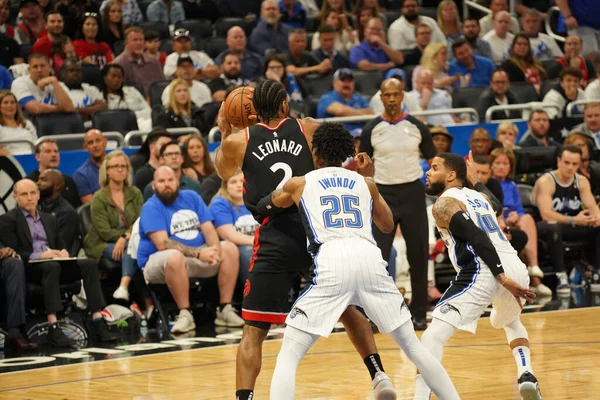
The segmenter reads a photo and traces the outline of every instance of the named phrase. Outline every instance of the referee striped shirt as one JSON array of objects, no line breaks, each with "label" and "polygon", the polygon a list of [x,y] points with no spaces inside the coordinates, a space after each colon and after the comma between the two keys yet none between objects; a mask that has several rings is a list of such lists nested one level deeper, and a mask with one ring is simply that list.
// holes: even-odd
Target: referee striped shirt
[{"label": "referee striped shirt", "polygon": [[420,165],[421,158],[428,159],[435,158],[436,152],[429,129],[421,122],[415,118],[405,113],[402,118],[395,121],[388,121],[380,115],[366,124],[361,134],[360,151],[365,152],[374,160],[375,170],[374,179],[377,184],[388,185],[404,184],[421,179],[423,171]]}]

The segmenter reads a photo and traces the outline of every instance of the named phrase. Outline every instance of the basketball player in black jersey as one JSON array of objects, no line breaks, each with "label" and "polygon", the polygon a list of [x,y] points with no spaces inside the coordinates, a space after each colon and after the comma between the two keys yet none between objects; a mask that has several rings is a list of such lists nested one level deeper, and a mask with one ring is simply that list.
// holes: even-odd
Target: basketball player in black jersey
[{"label": "basketball player in black jersey", "polygon": [[[257,203],[293,176],[302,176],[314,169],[312,154],[312,136],[319,123],[311,118],[298,120],[287,117],[289,110],[286,91],[283,85],[273,80],[265,80],[256,86],[253,97],[253,102],[258,115],[258,124],[237,132],[232,132],[232,127],[225,121],[223,106],[219,112],[218,123],[222,136],[222,143],[216,153],[216,164],[218,172],[222,179],[227,179],[241,169],[244,173],[244,203],[261,225],[255,233],[254,252],[244,290],[242,317],[246,322],[238,349],[236,364],[236,400],[251,399],[262,361],[262,344],[272,323],[283,324],[289,310],[288,293],[303,271],[307,271],[312,261],[307,249],[307,242],[301,220],[296,207],[283,210],[276,215],[268,217],[257,214]],[[396,398],[391,381],[387,375],[377,373],[383,370],[370,325],[364,316],[355,307],[349,307],[340,319],[344,325],[353,344],[363,359],[371,375],[375,391],[375,398],[379,400]]]}]

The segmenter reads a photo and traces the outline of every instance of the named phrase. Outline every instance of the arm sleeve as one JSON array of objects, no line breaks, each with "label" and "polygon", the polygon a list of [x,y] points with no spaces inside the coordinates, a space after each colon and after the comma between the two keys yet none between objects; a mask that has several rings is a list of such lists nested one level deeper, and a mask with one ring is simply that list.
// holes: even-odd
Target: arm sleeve
[{"label": "arm sleeve", "polygon": [[234,225],[235,224],[232,206],[227,200],[221,197],[217,197],[212,203],[209,207],[214,219],[213,223],[216,228],[225,225],[230,224]]},{"label": "arm sleeve", "polygon": [[419,145],[419,148],[422,154],[423,158],[427,160],[433,158],[437,153],[432,138],[431,134],[427,126],[420,121],[413,117],[409,115],[407,119],[417,126],[421,134],[421,141]]},{"label": "arm sleeve", "polygon": [[360,146],[359,151],[367,153],[369,157],[373,158],[374,150],[371,140],[372,129],[376,126],[378,119],[377,117],[376,119],[371,121],[366,124],[362,131],[361,135]]}]

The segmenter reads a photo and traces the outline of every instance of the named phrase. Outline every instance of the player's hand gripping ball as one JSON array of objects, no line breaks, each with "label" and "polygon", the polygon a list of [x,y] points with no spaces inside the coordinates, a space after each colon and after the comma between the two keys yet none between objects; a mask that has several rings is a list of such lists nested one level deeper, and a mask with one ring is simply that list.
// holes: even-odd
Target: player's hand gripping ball
[{"label": "player's hand gripping ball", "polygon": [[225,118],[230,124],[239,129],[244,129],[247,127],[256,123],[256,111],[252,99],[254,88],[247,86],[234,89],[225,100],[224,107]]}]

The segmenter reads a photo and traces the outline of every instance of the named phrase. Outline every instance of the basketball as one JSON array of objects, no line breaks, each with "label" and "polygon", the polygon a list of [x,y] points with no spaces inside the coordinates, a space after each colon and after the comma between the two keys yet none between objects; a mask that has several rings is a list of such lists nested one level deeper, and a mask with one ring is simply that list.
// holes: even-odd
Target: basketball
[{"label": "basketball", "polygon": [[250,125],[248,117],[252,115],[256,115],[256,111],[253,104],[252,100],[249,96],[253,95],[254,89],[250,87],[241,87],[232,91],[226,99],[225,102],[225,117],[229,123],[239,129],[244,129]]}]

